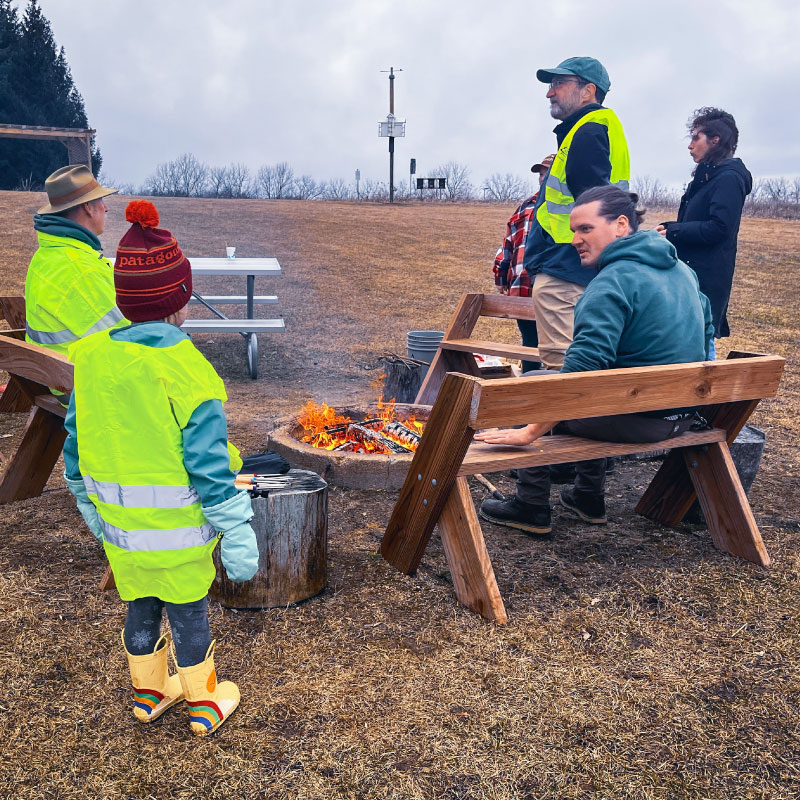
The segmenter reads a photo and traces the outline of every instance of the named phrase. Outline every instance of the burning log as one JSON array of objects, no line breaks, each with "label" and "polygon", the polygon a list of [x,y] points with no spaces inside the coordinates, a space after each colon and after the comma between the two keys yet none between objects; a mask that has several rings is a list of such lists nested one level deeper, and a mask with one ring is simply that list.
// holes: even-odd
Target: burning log
[{"label": "burning log", "polygon": [[[347,423],[331,426],[325,426],[324,430],[328,434],[332,435],[339,434],[343,434],[347,431],[348,427],[351,423]],[[379,427],[383,425],[383,420],[380,418],[371,418],[358,423],[356,423],[366,427],[371,427],[375,426]]]},{"label": "burning log", "polygon": [[351,452],[358,450],[361,446],[359,442],[348,440],[338,445],[332,449],[332,451]]},{"label": "burning log", "polygon": [[347,430],[348,434],[363,442],[369,441],[378,443],[392,453],[401,454],[412,452],[412,448],[403,445],[385,436],[381,433],[366,427],[360,424],[355,423],[348,426]]},{"label": "burning log", "polygon": [[416,449],[420,442],[421,438],[421,434],[417,433],[398,421],[394,421],[384,425],[383,432],[390,435],[411,448]]}]

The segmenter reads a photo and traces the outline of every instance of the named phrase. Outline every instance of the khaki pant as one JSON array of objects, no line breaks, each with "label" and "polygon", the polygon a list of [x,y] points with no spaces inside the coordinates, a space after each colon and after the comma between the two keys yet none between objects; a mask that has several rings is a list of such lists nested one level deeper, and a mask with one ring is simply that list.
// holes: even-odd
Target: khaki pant
[{"label": "khaki pant", "polygon": [[573,340],[574,307],[585,290],[585,286],[557,278],[540,272],[535,277],[532,289],[532,298],[535,311],[539,342],[540,358],[546,368],[559,370],[563,364],[566,351]]}]

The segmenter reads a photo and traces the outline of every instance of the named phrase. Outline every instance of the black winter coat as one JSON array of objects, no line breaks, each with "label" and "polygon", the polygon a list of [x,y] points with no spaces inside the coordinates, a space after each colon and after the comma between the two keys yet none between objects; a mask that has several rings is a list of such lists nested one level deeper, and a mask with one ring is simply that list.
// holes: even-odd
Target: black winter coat
[{"label": "black winter coat", "polygon": [[752,188],[752,176],[739,158],[730,158],[716,165],[701,163],[697,167],[693,178],[681,200],[677,221],[665,223],[667,239],[675,245],[679,258],[690,266],[698,276],[700,289],[710,300],[716,338],[730,336],[726,314],[732,285],[737,247],[737,238],[744,201]]}]

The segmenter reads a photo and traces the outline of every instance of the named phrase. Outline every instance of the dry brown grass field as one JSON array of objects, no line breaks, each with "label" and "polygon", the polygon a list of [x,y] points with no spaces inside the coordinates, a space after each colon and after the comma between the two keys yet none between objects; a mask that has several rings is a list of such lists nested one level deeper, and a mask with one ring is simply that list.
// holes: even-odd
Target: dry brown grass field
[{"label": "dry brown grass field", "polygon": [[[719,553],[700,527],[662,528],[633,514],[634,503],[656,468],[652,463],[623,462],[608,484],[610,525],[591,529],[556,513],[553,539],[539,542],[484,523],[484,531],[511,622],[496,628],[457,604],[437,534],[414,579],[398,574],[375,553],[396,494],[335,489],[330,494],[329,585],[322,594],[298,606],[261,612],[234,612],[210,605],[220,676],[239,682],[242,706],[215,736],[201,741],[190,733],[184,709],[173,710],[149,728],[131,717],[128,671],[118,640],[126,609],[114,593],[97,591],[104,555],[84,525],[57,471],[42,497],[0,507],[0,786],[19,798],[430,798],[553,799],[800,798],[800,541],[798,471],[800,428],[798,261],[800,222],[745,219],[730,315],[733,336],[722,347],[782,354],[788,363],[780,396],[759,406],[753,421],[767,432],[767,447],[750,502],[775,565],[767,571]],[[279,296],[287,332],[260,338],[260,379],[247,378],[243,342],[237,335],[199,335],[195,340],[227,382],[230,436],[246,453],[262,449],[269,426],[311,398],[332,402],[372,400],[377,358],[386,350],[402,352],[408,329],[443,329],[462,291],[491,291],[491,263],[510,208],[477,205],[405,206],[279,201],[217,201],[166,199],[157,201],[163,225],[173,230],[187,255],[220,256],[227,240],[244,256],[275,255],[285,272],[257,288]],[[20,293],[35,240],[30,221],[41,195],[0,192],[0,294]],[[104,243],[110,255],[124,230],[124,198],[112,197]],[[12,451],[25,415],[4,415],[0,427],[2,453]],[[484,332],[517,342],[514,323],[494,322]],[[226,279],[206,278],[197,288],[221,287]],[[472,485],[475,503],[486,495],[478,483]]]}]

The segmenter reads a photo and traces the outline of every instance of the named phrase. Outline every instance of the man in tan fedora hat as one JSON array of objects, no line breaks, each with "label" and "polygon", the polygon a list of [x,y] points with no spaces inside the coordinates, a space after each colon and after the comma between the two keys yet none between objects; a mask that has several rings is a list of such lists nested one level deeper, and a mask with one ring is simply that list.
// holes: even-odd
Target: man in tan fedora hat
[{"label": "man in tan fedora hat", "polygon": [[32,258],[26,278],[25,290],[26,310],[26,341],[41,345],[64,354],[71,343],[93,332],[127,323],[116,306],[112,263],[103,257],[99,237],[103,233],[107,208],[103,198],[118,191],[100,185],[85,165],[71,165],[58,169],[45,180],[48,201],[34,217],[34,227],[38,234],[39,248]]}]

